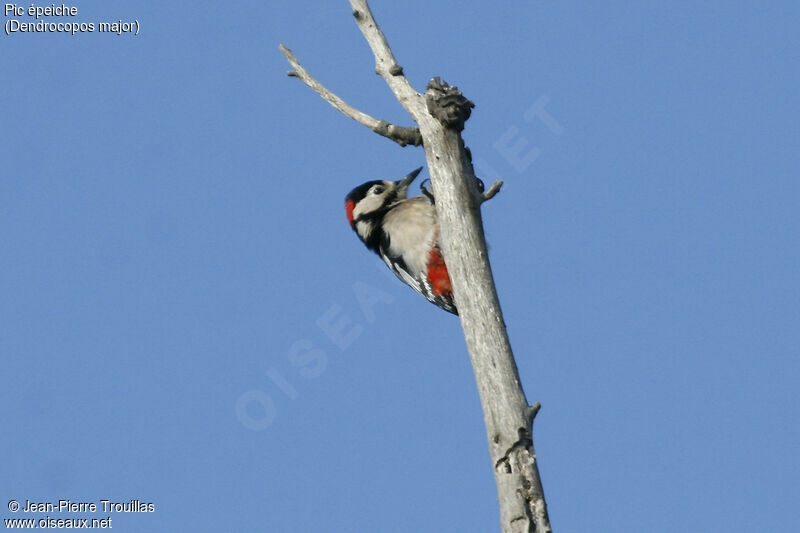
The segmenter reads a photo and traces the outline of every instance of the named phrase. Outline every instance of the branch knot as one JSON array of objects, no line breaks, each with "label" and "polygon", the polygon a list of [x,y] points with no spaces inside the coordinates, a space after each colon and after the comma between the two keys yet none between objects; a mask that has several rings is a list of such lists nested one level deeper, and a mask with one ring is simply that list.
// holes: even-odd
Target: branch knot
[{"label": "branch knot", "polygon": [[428,83],[425,97],[426,101],[427,109],[435,118],[445,126],[460,132],[464,129],[464,124],[470,116],[474,103],[464,97],[457,87],[451,86],[435,77]]},{"label": "branch knot", "polygon": [[393,140],[402,146],[410,145],[414,146],[418,146],[422,145],[422,137],[419,128],[413,127],[402,127],[391,124],[384,120],[378,120],[376,126],[372,128],[374,132]]}]

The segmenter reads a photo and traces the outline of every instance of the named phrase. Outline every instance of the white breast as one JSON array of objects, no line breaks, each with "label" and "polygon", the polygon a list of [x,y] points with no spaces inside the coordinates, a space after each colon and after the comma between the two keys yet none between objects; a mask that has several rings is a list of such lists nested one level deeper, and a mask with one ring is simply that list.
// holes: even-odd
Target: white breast
[{"label": "white breast", "polygon": [[436,217],[434,207],[423,197],[416,197],[403,202],[398,206],[387,213],[384,219],[384,227],[390,238],[389,253],[394,256],[401,256],[410,270],[414,272],[425,272],[429,259],[430,251],[437,238],[437,232]]}]

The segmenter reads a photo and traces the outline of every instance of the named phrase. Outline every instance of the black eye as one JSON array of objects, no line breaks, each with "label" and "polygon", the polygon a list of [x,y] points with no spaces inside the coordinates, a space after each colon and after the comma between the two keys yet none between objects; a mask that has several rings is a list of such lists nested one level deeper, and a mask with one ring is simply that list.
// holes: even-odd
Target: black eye
[{"label": "black eye", "polygon": [[385,187],[381,185],[374,185],[372,189],[372,194],[376,194],[375,195],[383,193],[385,189]]}]

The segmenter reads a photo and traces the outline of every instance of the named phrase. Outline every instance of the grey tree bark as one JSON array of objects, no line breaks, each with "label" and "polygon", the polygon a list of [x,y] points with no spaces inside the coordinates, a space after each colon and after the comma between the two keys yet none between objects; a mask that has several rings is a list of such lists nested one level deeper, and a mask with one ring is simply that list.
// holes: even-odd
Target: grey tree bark
[{"label": "grey tree bark", "polygon": [[499,191],[502,182],[497,182],[485,193],[479,192],[469,151],[462,140],[461,132],[473,106],[458,90],[435,78],[430,82],[424,95],[414,89],[404,75],[374,18],[366,0],[349,0],[356,22],[375,56],[377,73],[383,77],[395,96],[417,124],[419,128],[401,128],[373,118],[353,108],[334,95],[307,73],[288,49],[281,45],[281,50],[295,69],[288,74],[298,77],[346,115],[402,145],[423,145],[426,155],[440,227],[440,243],[452,281],[454,293],[482,404],[492,464],[497,485],[501,527],[504,533],[547,532],[551,530],[533,442],[532,425],[540,404],[529,405],[521,385],[494,284],[484,236],[480,205]]}]

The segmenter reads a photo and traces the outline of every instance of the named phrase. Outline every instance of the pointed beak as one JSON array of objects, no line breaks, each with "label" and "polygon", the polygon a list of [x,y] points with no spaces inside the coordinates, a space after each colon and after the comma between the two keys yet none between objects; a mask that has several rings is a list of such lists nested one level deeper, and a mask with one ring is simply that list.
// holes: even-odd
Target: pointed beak
[{"label": "pointed beak", "polygon": [[400,180],[396,181],[396,186],[398,191],[406,191],[407,189],[424,167],[419,167],[410,173]]}]

